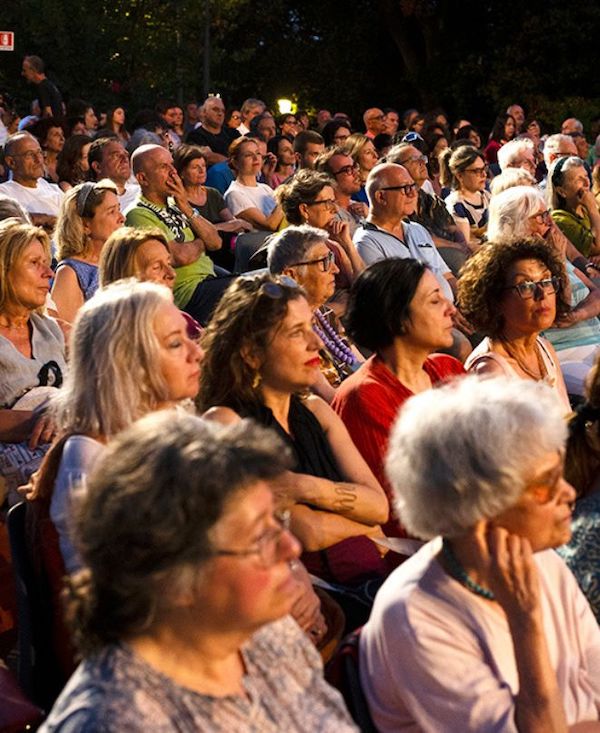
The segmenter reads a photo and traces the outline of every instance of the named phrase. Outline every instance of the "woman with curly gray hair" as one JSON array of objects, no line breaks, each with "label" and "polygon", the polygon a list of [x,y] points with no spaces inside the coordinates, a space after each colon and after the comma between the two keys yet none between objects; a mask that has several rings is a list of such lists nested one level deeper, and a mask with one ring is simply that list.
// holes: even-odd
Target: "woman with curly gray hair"
[{"label": "woman with curly gray hair", "polygon": [[374,721],[380,733],[403,731],[567,732],[600,730],[600,632],[593,615],[573,576],[553,549],[568,541],[575,490],[563,477],[563,456],[567,430],[561,403],[545,384],[509,379],[479,380],[473,377],[416,396],[406,403],[391,437],[387,466],[401,519],[412,534],[430,541],[393,573],[380,590],[360,642],[360,676]]},{"label": "woman with curly gray hair", "polygon": [[553,387],[564,404],[565,412],[571,411],[568,396],[556,353],[550,343],[540,336],[541,332],[551,327],[557,319],[570,311],[562,296],[561,289],[565,276],[562,264],[555,253],[539,238],[517,238],[488,244],[465,263],[459,280],[458,295],[461,311],[467,319],[485,338],[466,360],[465,368],[479,374],[502,375],[546,382]]}]

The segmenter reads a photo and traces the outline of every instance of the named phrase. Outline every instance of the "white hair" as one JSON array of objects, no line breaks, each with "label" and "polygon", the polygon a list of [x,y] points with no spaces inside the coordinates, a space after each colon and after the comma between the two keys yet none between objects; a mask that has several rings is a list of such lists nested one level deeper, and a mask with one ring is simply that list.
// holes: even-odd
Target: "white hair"
[{"label": "white hair", "polygon": [[516,163],[518,163],[523,154],[527,152],[534,152],[534,146],[532,140],[525,138],[519,138],[505,143],[498,151],[498,163],[502,171]]},{"label": "white hair", "polygon": [[508,168],[500,174],[494,177],[490,184],[490,189],[492,197],[506,190],[515,186],[532,186],[536,185],[535,177],[527,170],[523,168]]},{"label": "white hair", "polygon": [[488,241],[496,241],[509,237],[531,236],[528,227],[528,219],[539,212],[540,206],[545,206],[546,202],[543,193],[533,186],[514,186],[492,197],[489,207],[489,218],[487,232]]},{"label": "white hair", "polygon": [[546,192],[548,204],[552,210],[564,208],[564,199],[557,190],[564,182],[565,175],[569,170],[581,167],[585,170],[586,174],[589,175],[585,166],[585,162],[577,156],[561,156],[552,163],[548,171]]},{"label": "white hair", "polygon": [[568,135],[558,133],[548,137],[545,142],[543,151],[545,166],[549,169],[553,161],[553,157],[551,156],[561,155],[560,151],[562,144],[574,144],[573,138]]},{"label": "white hair", "polygon": [[[267,263],[271,274],[279,274],[295,263],[305,261],[310,250],[318,244],[327,242],[329,235],[325,230],[306,225],[290,226],[268,238],[267,255]],[[306,265],[299,274],[304,275],[306,271]]]},{"label": "white hair", "polygon": [[535,472],[537,462],[547,453],[563,450],[568,430],[563,415],[564,409],[554,391],[545,383],[513,378],[482,379],[478,377],[465,377],[443,387],[421,393],[406,402],[392,431],[385,469],[395,494],[395,504],[400,520],[410,533],[426,540],[436,536],[457,537],[472,527],[480,520],[494,518],[517,502]]}]

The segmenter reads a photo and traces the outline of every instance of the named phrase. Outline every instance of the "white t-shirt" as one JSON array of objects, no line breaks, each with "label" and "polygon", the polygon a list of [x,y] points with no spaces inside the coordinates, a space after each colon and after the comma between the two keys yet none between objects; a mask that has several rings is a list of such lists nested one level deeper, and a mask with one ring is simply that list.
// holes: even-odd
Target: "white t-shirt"
[{"label": "white t-shirt", "polygon": [[40,177],[37,182],[37,186],[34,188],[25,187],[13,180],[0,184],[0,194],[15,199],[31,214],[43,214],[57,217],[64,194],[57,185],[49,183]]},{"label": "white t-shirt", "polygon": [[245,186],[233,180],[224,195],[227,206],[235,217],[246,209],[255,208],[262,212],[267,218],[276,207],[277,203],[273,191],[267,184],[259,183],[255,186]]},{"label": "white t-shirt", "polygon": [[[360,634],[360,678],[376,727],[380,732],[447,733],[484,731],[488,733],[516,733],[514,699],[520,689],[511,636],[505,616],[485,600],[472,593],[445,572],[436,557],[442,542],[438,539],[429,543],[390,575],[378,593],[368,622]],[[548,550],[534,555],[539,575],[543,620],[551,665],[556,674],[568,724],[600,719],[600,629],[572,574],[554,551]]]},{"label": "white t-shirt", "polygon": [[120,211],[124,214],[127,208],[135,202],[139,196],[141,191],[139,184],[136,182],[127,181],[125,185],[125,189],[123,194],[118,196],[120,207]]}]

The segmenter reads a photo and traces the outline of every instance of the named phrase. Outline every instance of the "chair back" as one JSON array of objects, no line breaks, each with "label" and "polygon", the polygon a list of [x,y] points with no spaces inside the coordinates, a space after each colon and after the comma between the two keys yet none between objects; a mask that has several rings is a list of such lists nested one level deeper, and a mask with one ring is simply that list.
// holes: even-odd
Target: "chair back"
[{"label": "chair back", "polygon": [[27,502],[21,502],[10,509],[7,515],[7,524],[17,596],[18,670],[18,679],[20,687],[31,700],[42,709],[49,710],[63,687],[65,680],[53,650],[52,621],[53,617],[52,604],[49,589],[44,588],[35,569],[30,555],[26,529],[27,509]]},{"label": "chair back", "polygon": [[359,669],[359,642],[361,629],[359,628],[350,633],[343,639],[336,652],[325,668],[325,676],[328,682],[339,690],[354,721],[363,733],[378,733],[372,720],[366,699],[360,682]]}]

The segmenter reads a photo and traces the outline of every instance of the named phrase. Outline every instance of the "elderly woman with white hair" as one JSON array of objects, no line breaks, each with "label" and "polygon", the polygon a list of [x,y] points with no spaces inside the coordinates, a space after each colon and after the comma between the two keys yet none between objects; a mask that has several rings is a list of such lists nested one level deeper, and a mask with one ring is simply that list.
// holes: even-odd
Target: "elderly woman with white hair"
[{"label": "elderly woman with white hair", "polygon": [[494,196],[491,201],[488,231],[491,240],[501,240],[513,236],[538,236],[545,240],[561,257],[567,277],[562,286],[564,299],[571,305],[571,310],[558,320],[555,327],[545,330],[544,334],[556,351],[569,394],[583,395],[585,378],[593,364],[600,347],[600,290],[583,271],[570,261],[556,244],[553,224],[542,193],[532,186],[516,186]]},{"label": "elderly woman with white hair", "polygon": [[584,162],[581,158],[574,155],[557,159],[549,170],[547,182],[548,201],[550,205],[553,219],[567,237],[584,256],[600,255],[600,212],[591,188],[590,178]]},{"label": "elderly woman with white hair", "polygon": [[548,387],[534,382],[466,379],[437,390],[429,390],[407,401],[391,437],[387,468],[402,520],[413,535],[430,541],[388,578],[377,595],[370,618],[360,638],[360,676],[374,722],[380,733],[404,731],[451,732],[532,732],[600,731],[600,629],[572,574],[552,549],[568,541],[575,489],[563,479],[563,454],[567,431],[562,406]]},{"label": "elderly woman with white hair", "polygon": [[532,140],[520,138],[508,142],[498,150],[498,163],[502,172],[512,168],[523,169],[535,176],[536,168],[534,146]]}]

